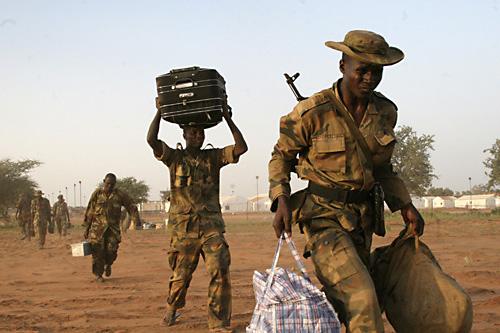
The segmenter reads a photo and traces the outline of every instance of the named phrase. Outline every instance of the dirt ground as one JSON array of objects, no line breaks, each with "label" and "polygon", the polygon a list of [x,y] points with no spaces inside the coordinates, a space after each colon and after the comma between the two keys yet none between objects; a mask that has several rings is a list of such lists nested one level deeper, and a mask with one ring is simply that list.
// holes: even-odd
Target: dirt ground
[{"label": "dirt ground", "polygon": [[[0,232],[1,255],[0,260],[0,332],[206,332],[207,275],[202,260],[195,274],[187,298],[187,304],[177,325],[169,329],[159,326],[164,310],[170,272],[166,257],[170,237],[165,229],[153,230],[130,231],[123,237],[117,262],[113,266],[113,275],[102,284],[93,282],[90,257],[71,257],[69,244],[81,241],[81,227],[72,228],[69,238],[61,240],[55,235],[49,235],[45,250],[38,250],[36,241],[20,241],[18,228],[1,227]],[[471,296],[474,304],[474,319],[473,332],[500,332],[500,216],[463,217],[459,214],[448,214],[443,217],[428,217],[426,231],[422,240],[430,246],[445,271],[455,278]],[[226,215],[227,239],[231,249],[232,261],[231,271],[233,292],[233,306],[232,327],[238,332],[243,332],[251,317],[255,302],[252,287],[252,275],[254,270],[264,270],[270,266],[276,242],[271,226],[271,214],[247,215]],[[374,246],[387,244],[395,237],[402,225],[396,218],[388,224],[388,235],[384,238],[375,238]],[[290,267],[294,264],[288,251],[284,251],[278,265]],[[300,249],[304,244],[302,236],[295,230],[294,238]],[[164,216],[144,216],[145,221],[159,222]],[[79,225],[82,221],[75,215],[72,222]],[[393,332],[392,328],[386,322],[386,331]],[[307,260],[307,268],[312,272],[311,262]]]}]

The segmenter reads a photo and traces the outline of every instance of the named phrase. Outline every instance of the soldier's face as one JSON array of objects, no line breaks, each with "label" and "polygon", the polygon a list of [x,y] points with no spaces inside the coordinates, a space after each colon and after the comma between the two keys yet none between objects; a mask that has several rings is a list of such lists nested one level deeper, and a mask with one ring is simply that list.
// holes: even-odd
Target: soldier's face
[{"label": "soldier's face", "polygon": [[359,98],[367,97],[371,95],[381,81],[383,72],[383,66],[366,63],[345,55],[340,62],[340,69],[343,74],[343,79],[350,92],[355,96]]},{"label": "soldier's face", "polygon": [[103,184],[103,188],[105,192],[110,193],[114,188],[116,184],[116,179],[115,179],[112,177],[107,177],[106,179],[105,177]]},{"label": "soldier's face", "polygon": [[202,147],[205,137],[205,133],[203,128],[191,127],[185,127],[183,132],[183,136],[186,142],[187,147],[200,149]]}]

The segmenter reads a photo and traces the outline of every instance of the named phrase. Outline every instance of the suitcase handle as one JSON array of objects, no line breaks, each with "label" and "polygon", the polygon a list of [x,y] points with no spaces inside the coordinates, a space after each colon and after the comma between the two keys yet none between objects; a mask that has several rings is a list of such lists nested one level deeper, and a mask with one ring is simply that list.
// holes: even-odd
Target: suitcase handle
[{"label": "suitcase handle", "polygon": [[188,71],[193,71],[198,70],[201,68],[198,66],[191,66],[193,67],[189,67],[174,69],[170,70],[171,75],[172,74]]}]

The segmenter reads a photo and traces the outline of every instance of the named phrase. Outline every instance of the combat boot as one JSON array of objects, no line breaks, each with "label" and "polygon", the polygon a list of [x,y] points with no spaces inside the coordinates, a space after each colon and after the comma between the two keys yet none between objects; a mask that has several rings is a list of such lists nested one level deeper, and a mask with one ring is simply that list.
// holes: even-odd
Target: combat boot
[{"label": "combat boot", "polygon": [[162,320],[162,323],[160,323],[164,326],[171,326],[175,324],[178,317],[179,319],[180,315],[180,314],[176,312],[176,309],[169,307],[168,306],[166,314]]},{"label": "combat boot", "polygon": [[111,276],[112,271],[111,270],[111,265],[105,265],[105,276],[107,277]]}]

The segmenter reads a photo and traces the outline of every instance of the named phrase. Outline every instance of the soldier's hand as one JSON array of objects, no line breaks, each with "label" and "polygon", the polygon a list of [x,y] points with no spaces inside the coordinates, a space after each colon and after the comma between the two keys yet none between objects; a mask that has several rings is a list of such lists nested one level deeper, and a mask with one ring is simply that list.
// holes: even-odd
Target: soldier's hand
[{"label": "soldier's hand", "polygon": [[85,240],[88,239],[89,234],[89,230],[87,228],[84,232],[83,237]]},{"label": "soldier's hand", "polygon": [[290,237],[292,233],[291,226],[291,210],[289,202],[289,198],[285,196],[280,196],[278,199],[278,206],[274,218],[273,223],[273,227],[275,232],[278,239],[281,235],[284,230]]},{"label": "soldier's hand", "polygon": [[424,233],[425,222],[423,218],[414,205],[411,203],[401,209],[401,214],[407,227],[410,227],[414,235],[420,236]]}]

